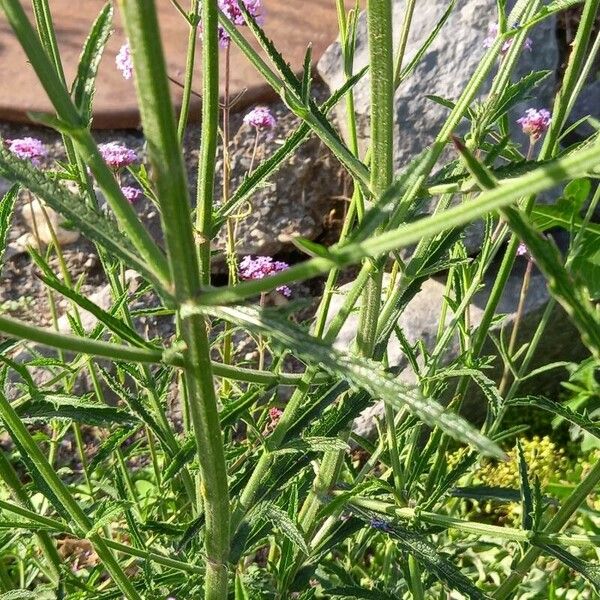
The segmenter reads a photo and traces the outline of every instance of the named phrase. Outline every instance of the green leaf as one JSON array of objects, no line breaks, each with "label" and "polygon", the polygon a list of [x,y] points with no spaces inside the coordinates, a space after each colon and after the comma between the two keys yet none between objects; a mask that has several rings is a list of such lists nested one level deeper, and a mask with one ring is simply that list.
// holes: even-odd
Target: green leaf
[{"label": "green leaf", "polygon": [[472,600],[489,600],[491,597],[475,587],[471,581],[464,575],[446,558],[442,556],[432,544],[419,534],[409,529],[381,518],[378,514],[353,506],[351,511],[370,525],[374,529],[383,533],[396,540],[399,547],[410,554],[429,572],[445,583],[453,590],[457,590]]},{"label": "green leaf", "polygon": [[106,426],[114,424],[129,424],[138,421],[133,415],[121,409],[90,401],[91,400],[65,394],[44,394],[40,399],[26,401],[18,407],[17,413],[24,422],[45,422],[49,419],[55,419],[72,420],[78,423],[84,423],[89,425]]},{"label": "green leaf", "polygon": [[315,257],[318,256],[325,258],[327,258],[330,256],[329,251],[326,247],[316,242],[300,237],[292,237],[291,241],[297,248],[309,256]]},{"label": "green leaf", "polygon": [[116,430],[107,438],[102,443],[90,461],[88,467],[90,474],[103,462],[112,456],[115,450],[129,438],[135,435],[142,427],[141,424],[134,427],[120,428]]},{"label": "green leaf", "polygon": [[582,340],[596,358],[600,358],[600,322],[595,309],[590,301],[588,291],[578,281],[574,280],[564,267],[559,254],[554,245],[540,236],[524,214],[515,209],[506,207],[504,213],[511,228],[522,240],[529,250],[538,267],[546,277],[550,291],[565,309],[573,322],[580,332]]},{"label": "green leaf", "polygon": [[472,486],[470,487],[460,487],[454,488],[450,491],[450,495],[454,497],[471,499],[476,500],[495,500],[501,502],[519,502],[521,496],[519,490],[510,488],[483,486]]},{"label": "green leaf", "polygon": [[304,103],[308,105],[310,98],[311,85],[312,77],[311,78],[312,71],[312,44],[309,44],[306,51],[305,55],[303,73],[301,96]]},{"label": "green leaf", "polygon": [[274,452],[278,454],[293,452],[318,452],[341,451],[345,451],[350,448],[344,441],[339,438],[334,438],[318,436],[292,440],[284,444]]},{"label": "green leaf", "polygon": [[99,532],[107,525],[113,522],[116,516],[124,513],[124,512],[132,503],[124,500],[111,500],[110,502],[106,502],[96,511],[94,523],[87,533],[89,535],[95,532]]},{"label": "green leaf", "polygon": [[593,223],[585,223],[584,219],[573,213],[573,210],[566,210],[564,205],[553,205],[535,204],[532,210],[531,217],[532,224],[541,231],[544,231],[551,228],[559,227],[571,231],[580,232],[585,225],[585,231],[596,236],[600,236],[600,225]]},{"label": "green leaf", "polygon": [[528,530],[532,530],[533,524],[533,516],[534,510],[531,486],[529,481],[528,468],[520,441],[517,438],[516,445],[519,471],[521,503],[522,507],[522,528]]},{"label": "green leaf", "polygon": [[542,396],[528,396],[510,400],[506,406],[525,406],[538,408],[547,411],[568,421],[584,430],[600,440],[600,423],[591,420],[587,414],[582,414],[574,411],[564,404],[549,399]]},{"label": "green leaf", "polygon": [[591,300],[596,300],[600,299],[600,233],[596,234],[592,234],[586,229],[583,239],[578,247],[574,258],[571,264],[572,271],[582,282],[586,286]]},{"label": "green leaf", "polygon": [[549,75],[552,71],[536,71],[530,73],[514,83],[508,85],[502,92],[501,96],[494,104],[494,111],[489,118],[489,122],[495,122],[504,115],[519,102],[529,97],[529,92],[541,81]]},{"label": "green leaf", "polygon": [[77,74],[73,83],[71,92],[75,105],[86,122],[90,122],[92,115],[92,105],[96,76],[105,46],[111,33],[113,10],[111,3],[107,3],[103,8],[96,19],[86,40],[79,61]]},{"label": "green leaf", "polygon": [[14,207],[18,195],[19,185],[13,185],[6,193],[0,202],[0,267],[2,263],[2,259],[6,245],[7,236]]},{"label": "green leaf", "polygon": [[580,573],[587,581],[591,583],[597,594],[600,594],[600,565],[591,563],[573,555],[566,549],[556,545],[537,542],[534,542],[536,546],[546,553],[556,558],[570,568]]},{"label": "green leaf", "polygon": [[253,518],[266,520],[276,527],[284,537],[298,547],[301,552],[308,556],[310,553],[309,549],[299,528],[292,520],[286,512],[273,503],[266,502],[258,505],[253,513]]},{"label": "green leaf", "polygon": [[337,587],[324,590],[328,596],[338,597],[342,597],[346,600],[354,599],[363,600],[397,600],[397,596],[393,596],[379,590],[371,590],[362,588],[355,586],[339,586]]},{"label": "green leaf", "polygon": [[149,269],[147,265],[138,255],[130,243],[105,216],[94,210],[80,198],[61,185],[47,173],[32,166],[29,162],[16,158],[5,149],[0,142],[0,174],[10,180],[19,183],[47,203],[50,207],[70,221],[75,228],[79,230],[91,240],[100,244],[105,250],[121,259],[127,266],[136,270],[149,280],[155,282],[156,278]]},{"label": "green leaf", "polygon": [[271,337],[287,348],[293,348],[297,356],[310,364],[321,364],[325,369],[356,386],[365,389],[375,398],[380,398],[399,409],[405,406],[430,426],[438,426],[453,438],[471,445],[483,454],[504,457],[502,450],[461,417],[448,411],[440,404],[429,398],[423,398],[418,390],[410,388],[383,372],[380,365],[364,359],[344,354],[316,340],[271,311],[260,310],[252,306],[216,307],[202,307],[189,304],[182,308],[181,315],[182,319],[191,312],[207,313]]}]

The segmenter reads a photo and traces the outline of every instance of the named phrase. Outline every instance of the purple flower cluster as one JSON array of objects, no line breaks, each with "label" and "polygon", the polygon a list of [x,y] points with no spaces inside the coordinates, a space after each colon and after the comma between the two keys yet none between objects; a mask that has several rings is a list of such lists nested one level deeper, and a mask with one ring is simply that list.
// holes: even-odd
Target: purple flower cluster
[{"label": "purple flower cluster", "polygon": [[537,110],[533,108],[528,108],[524,116],[517,120],[517,122],[522,128],[523,132],[527,135],[534,141],[540,138],[547,130],[551,122],[551,115],[549,111],[545,109]]},{"label": "purple flower cluster", "polygon": [[143,194],[139,188],[130,186],[121,186],[121,190],[126,199],[131,203],[135,202],[141,198]]},{"label": "purple flower cluster", "polygon": [[42,142],[38,139],[30,137],[25,137],[23,138],[15,139],[8,141],[8,150],[20,159],[25,159],[30,160],[33,164],[38,165],[41,159],[47,156],[47,151]]},{"label": "purple flower cluster", "polygon": [[133,72],[133,63],[129,43],[127,42],[122,45],[118,53],[115,58],[116,67],[122,74],[124,79],[128,80],[132,78]]},{"label": "purple flower cluster", "polygon": [[[272,257],[266,256],[258,256],[254,259],[249,255],[243,258],[239,266],[239,271],[240,277],[244,280],[252,280],[264,278],[289,268],[288,264],[282,261],[273,261]],[[276,290],[286,297],[291,297],[291,289],[287,286],[283,285],[276,288]]]},{"label": "purple flower cluster", "polygon": [[276,119],[268,108],[259,106],[250,111],[244,116],[243,121],[245,124],[260,130],[270,130],[274,128],[276,124]]},{"label": "purple flower cluster", "polygon": [[109,167],[115,170],[127,167],[135,162],[138,158],[135,151],[117,142],[107,142],[109,143],[100,144],[98,148],[102,157]]},{"label": "purple flower cluster", "polygon": [[516,251],[516,256],[526,256],[528,253],[528,249],[526,245],[522,242],[520,242]]},{"label": "purple flower cluster", "polygon": [[[237,0],[218,0],[218,7],[232,22],[235,26],[244,26],[245,22],[243,14],[238,4]],[[252,17],[261,25],[263,21],[263,15],[262,11],[261,0],[242,0],[246,8]],[[220,24],[218,30],[219,45],[223,48],[229,47],[230,42],[230,36]]]},{"label": "purple flower cluster", "polygon": [[[496,23],[493,23],[488,26],[488,36],[484,39],[483,44],[484,48],[490,48],[494,44],[496,39],[498,36],[499,28]],[[508,51],[512,45],[514,38],[510,38],[503,43],[500,51],[501,55],[505,55]],[[531,38],[527,37],[524,43],[524,48],[529,51],[531,51],[533,47],[533,42]]]}]

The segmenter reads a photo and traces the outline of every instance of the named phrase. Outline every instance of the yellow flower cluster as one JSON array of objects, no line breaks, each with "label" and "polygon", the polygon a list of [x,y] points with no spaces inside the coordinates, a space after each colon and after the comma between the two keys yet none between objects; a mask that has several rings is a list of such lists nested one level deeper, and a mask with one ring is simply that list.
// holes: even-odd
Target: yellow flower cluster
[{"label": "yellow flower cluster", "polygon": [[[558,448],[554,442],[547,436],[541,437],[535,436],[530,440],[524,438],[520,440],[528,470],[530,481],[538,477],[543,488],[552,480],[557,481],[567,468],[567,461],[562,448]],[[517,451],[516,447],[507,453],[508,460],[495,463],[490,462],[482,466],[476,473],[483,485],[514,488],[519,488],[519,471]]]}]

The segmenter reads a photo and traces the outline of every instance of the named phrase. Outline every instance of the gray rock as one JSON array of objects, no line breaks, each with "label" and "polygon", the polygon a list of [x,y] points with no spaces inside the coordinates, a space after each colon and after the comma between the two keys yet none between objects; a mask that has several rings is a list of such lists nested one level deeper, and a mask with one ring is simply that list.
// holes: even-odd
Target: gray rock
[{"label": "gray rock", "polygon": [[[257,189],[246,204],[240,208],[236,222],[237,255],[273,255],[291,247],[290,237],[299,236],[314,239],[322,232],[324,219],[333,204],[332,199],[341,195],[340,167],[324,145],[314,136],[305,142],[293,156],[262,186]],[[242,125],[230,144],[229,152],[231,163],[231,191],[235,190],[243,180],[247,173],[276,151],[297,124],[296,119],[288,114],[279,117],[277,127],[272,136],[261,133],[254,158],[255,131],[246,125]],[[226,244],[226,228],[222,228],[214,244],[221,251]]]},{"label": "gray rock", "polygon": [[[434,345],[438,328],[440,311],[445,291],[445,280],[429,279],[423,285],[420,291],[408,305],[399,320],[398,324],[411,344],[421,340],[430,351]],[[578,333],[563,310],[557,306],[551,324],[546,330],[538,349],[531,368],[561,360],[575,360],[586,355]],[[526,299],[525,307],[519,330],[519,345],[529,340],[538,324],[549,298],[544,277],[534,270]],[[525,260],[519,259],[504,291],[497,313],[506,315],[501,324],[494,327],[492,331],[499,336],[501,326],[508,340],[515,318],[524,274]],[[397,372],[399,380],[409,385],[415,385],[418,379],[403,353],[396,337],[392,335],[388,347],[389,366]],[[375,420],[383,416],[383,402],[376,402],[355,421],[354,430],[361,435],[369,437],[375,432]],[[476,294],[470,306],[470,319],[473,327],[478,327],[490,292],[496,272],[492,269],[482,290]],[[346,351],[352,347],[358,326],[358,310],[346,322],[335,343],[338,349]],[[465,406],[465,412],[473,421],[479,421],[484,416],[485,404],[472,387]],[[535,378],[529,384],[535,393],[549,392],[556,388],[558,381],[556,373],[551,371],[547,377]],[[492,379],[499,380],[502,372],[502,363],[491,340],[484,349],[483,354],[495,357],[492,370],[485,372]],[[441,358],[445,365],[458,357],[460,350],[458,339],[455,334]],[[334,315],[338,312],[344,299],[344,293],[350,284],[346,284],[333,298],[329,314]],[[453,318],[449,313],[447,323]],[[386,275],[385,284],[390,281]],[[526,392],[527,388],[520,390]]]},{"label": "gray rock", "polygon": [[[435,95],[455,101],[463,91],[486,51],[484,41],[488,34],[488,27],[495,22],[496,0],[468,0],[458,4],[437,37],[411,76],[403,82],[396,94],[394,106],[397,131],[395,138],[396,168],[400,168],[432,142],[449,114],[447,109],[428,99],[426,95]],[[517,69],[517,77],[537,70],[550,70],[554,73],[558,60],[558,50],[555,32],[555,19],[549,18],[533,29],[530,35],[533,43],[532,51],[523,50]],[[447,8],[446,0],[431,0],[420,4],[415,12],[407,46],[404,65],[410,61]],[[319,74],[332,90],[338,88],[344,81],[340,44],[336,41],[325,53],[318,63]],[[368,73],[354,89],[359,135],[363,144],[367,139],[369,126],[370,94]],[[359,19],[354,67],[356,71],[369,63],[366,18],[364,12]],[[532,106],[548,107],[556,84],[553,73],[537,86]],[[405,0],[393,0],[394,33],[397,44],[405,12]],[[483,98],[489,90],[491,79],[484,84],[479,97]],[[521,135],[514,140],[525,143],[525,138]],[[340,103],[338,114],[343,113],[344,103]],[[339,125],[343,126],[345,120],[341,117]],[[521,106],[514,115],[520,114]]]},{"label": "gray rock", "polygon": [[[575,103],[569,118],[570,123],[574,123],[583,118],[589,116],[600,121],[600,80],[596,80],[585,85],[582,90]],[[595,132],[594,127],[588,123],[583,123],[576,128],[576,134],[583,136],[589,136]]]},{"label": "gray rock", "polygon": [[[494,23],[497,13],[495,0],[465,0],[457,5],[436,39],[410,77],[404,81],[395,95],[394,114],[396,129],[394,138],[395,168],[399,170],[431,143],[443,125],[450,112],[426,96],[435,95],[454,101],[460,96],[486,51],[484,43],[490,25]],[[527,141],[515,121],[527,107],[549,107],[555,86],[555,71],[558,61],[558,49],[555,32],[555,18],[549,18],[533,29],[530,35],[533,43],[532,51],[522,50],[514,80],[532,71],[549,70],[553,72],[537,86],[534,99],[517,107],[510,115],[514,142],[526,145]],[[415,12],[406,50],[404,65],[408,64],[427,38],[447,7],[447,0],[430,0],[419,4]],[[369,141],[370,81],[368,73],[354,88],[356,119],[360,145],[364,151]],[[318,63],[318,72],[332,90],[341,86],[345,81],[339,40],[330,46]],[[354,68],[357,71],[369,63],[366,16],[363,12],[359,18]],[[469,251],[474,252],[479,248],[482,238],[482,225],[477,223],[467,229],[465,242]],[[397,45],[405,12],[405,0],[393,0],[394,35]],[[340,102],[336,112],[339,128],[346,134],[345,102]],[[490,89],[491,77],[480,89],[479,99],[483,99]],[[465,120],[457,133],[466,133],[468,126]],[[422,208],[427,213],[433,209],[433,202]]]}]

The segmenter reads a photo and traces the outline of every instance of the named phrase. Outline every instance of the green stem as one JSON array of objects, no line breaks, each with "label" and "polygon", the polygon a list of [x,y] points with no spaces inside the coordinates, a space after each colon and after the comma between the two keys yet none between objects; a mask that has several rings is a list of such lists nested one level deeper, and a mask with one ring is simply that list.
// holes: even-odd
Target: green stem
[{"label": "green stem", "polygon": [[[391,184],[393,176],[393,137],[394,131],[393,112],[394,78],[392,20],[392,0],[369,0],[367,4],[367,14],[371,83],[371,163],[370,186],[375,202]],[[361,305],[359,327],[357,335],[357,349],[363,356],[370,357],[373,351],[380,308],[383,273],[382,265],[377,265],[373,271],[364,293]]]},{"label": "green stem", "polygon": [[197,42],[199,18],[200,0],[191,0],[190,4],[189,25],[185,73],[178,127],[178,138],[181,145],[183,143],[185,132],[189,116],[189,112],[194,72],[195,54]]},{"label": "green stem", "polygon": [[53,105],[59,120],[55,124],[72,139],[78,152],[88,165],[122,228],[129,237],[134,246],[156,274],[158,280],[169,290],[170,284],[168,266],[164,255],[141,223],[132,205],[125,199],[116,180],[102,158],[87,126],[83,121],[40,42],[19,1],[15,0],[0,0],[0,5],[3,9],[9,22],[38,78]]},{"label": "green stem", "polygon": [[[168,83],[154,0],[119,0],[132,50],[143,126],[148,141],[149,157],[153,167],[163,222],[163,228],[176,302],[180,309],[199,293],[201,281],[187,189],[187,179],[176,129],[173,108],[170,102]],[[178,327],[186,347],[183,353],[183,367],[201,475],[202,506],[205,516],[204,540],[205,564],[204,596],[206,600],[225,600],[228,594],[229,516],[229,496],[226,465],[211,360],[206,320],[199,314],[184,315],[178,314]],[[202,139],[200,176],[202,193],[200,214],[212,211],[212,198],[216,145],[211,137],[218,124],[218,76],[216,33],[217,17],[216,0],[207,0],[202,4],[204,65],[204,88],[203,107],[213,106],[217,112],[204,114],[203,129],[208,136]],[[202,278],[209,279],[210,255],[201,250]],[[201,225],[210,227],[210,218]]]},{"label": "green stem", "polygon": [[[571,517],[585,501],[587,497],[596,487],[600,482],[600,462],[599,460],[573,491],[541,533],[537,537],[541,535],[545,536],[558,533],[566,524]],[[527,551],[508,576],[494,593],[492,597],[497,600],[504,600],[510,597],[517,586],[530,569],[542,552],[540,548],[532,546]]]},{"label": "green stem", "polygon": [[69,514],[74,524],[82,533],[93,544],[97,554],[118,587],[128,599],[141,600],[139,595],[113,555],[101,537],[93,531],[93,524],[77,503],[37,445],[20,419],[4,395],[0,392],[0,416],[22,451],[26,452],[28,460],[48,487],[59,507],[55,507]]},{"label": "green stem", "polygon": [[218,141],[219,106],[219,55],[218,32],[218,8],[216,0],[207,0],[202,2],[202,26],[203,30],[202,43],[202,103],[201,144],[199,157],[198,176],[196,195],[196,232],[198,236],[198,255],[201,272],[202,281],[204,285],[210,284],[210,247],[212,235],[212,217],[217,145]]}]

